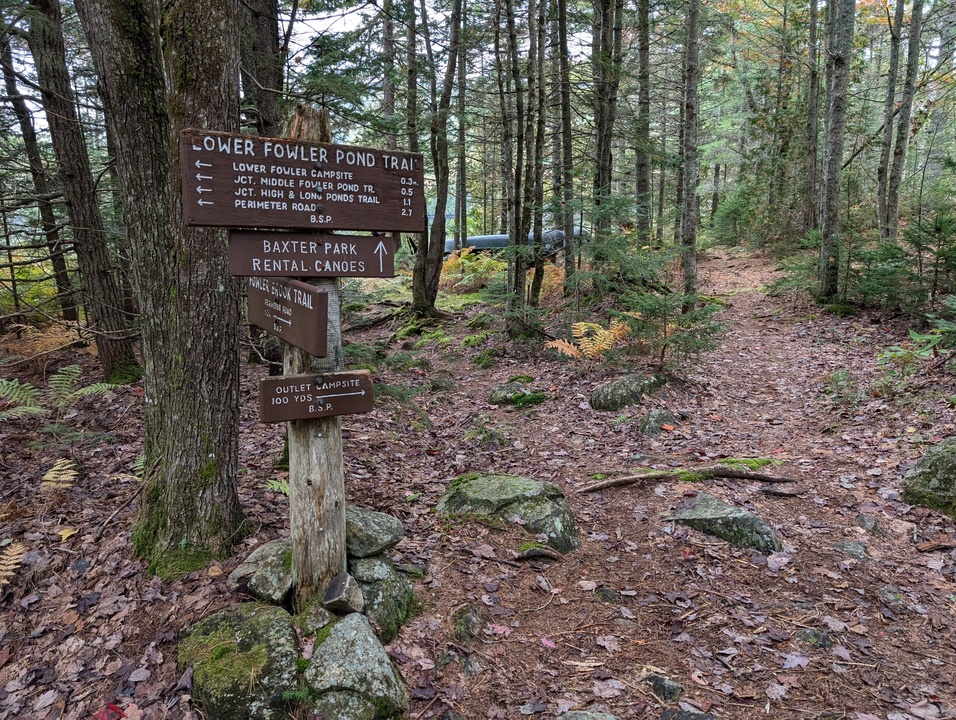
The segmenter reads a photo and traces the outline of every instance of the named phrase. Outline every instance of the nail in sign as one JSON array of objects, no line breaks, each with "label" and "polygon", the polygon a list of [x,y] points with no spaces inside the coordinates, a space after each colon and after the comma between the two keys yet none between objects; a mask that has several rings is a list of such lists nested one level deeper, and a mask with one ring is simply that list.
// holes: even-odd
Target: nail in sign
[{"label": "nail in sign", "polygon": [[327,353],[328,319],[328,294],[311,285],[300,281],[275,278],[249,277],[248,282],[248,316],[250,321],[270,334],[276,336],[316,357],[325,357]]},{"label": "nail in sign", "polygon": [[369,412],[374,408],[371,374],[366,370],[346,372],[335,372],[316,374],[264,378],[260,382],[260,420],[267,423]]}]

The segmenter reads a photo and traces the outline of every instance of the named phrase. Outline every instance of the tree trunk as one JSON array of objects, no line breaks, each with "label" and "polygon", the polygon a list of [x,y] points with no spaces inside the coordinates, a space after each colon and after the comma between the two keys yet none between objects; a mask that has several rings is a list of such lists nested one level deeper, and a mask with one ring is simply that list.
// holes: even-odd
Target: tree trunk
[{"label": "tree trunk", "polygon": [[421,11],[422,24],[424,28],[432,91],[430,129],[430,143],[435,179],[435,214],[427,242],[424,237],[417,250],[413,274],[412,293],[412,311],[419,315],[434,314],[442,263],[446,227],[445,218],[450,174],[448,136],[447,125],[460,41],[462,0],[455,0],[452,8],[449,49],[440,97],[437,92],[436,72],[423,0]]},{"label": "tree trunk", "polygon": [[809,15],[808,63],[809,69],[807,104],[806,139],[805,174],[803,225],[804,235],[818,227],[818,213],[819,195],[817,186],[818,168],[819,105],[818,17],[817,0],[810,0]]},{"label": "tree trunk", "polygon": [[904,0],[897,0],[893,19],[889,20],[890,42],[890,57],[886,75],[887,79],[887,88],[884,100],[883,127],[880,158],[877,168],[877,218],[881,242],[889,238],[887,210],[887,185],[893,138],[892,132],[895,109],[896,91],[899,67],[899,56],[905,4]]},{"label": "tree trunk", "polygon": [[[532,161],[528,164],[530,172],[528,185],[531,191],[529,206],[533,207],[532,232],[534,237],[533,254],[534,271],[529,294],[529,304],[533,307],[538,307],[544,279],[544,259],[542,247],[544,190],[544,145],[546,130],[546,108],[547,96],[545,82],[546,10],[546,0],[538,0],[529,3],[529,33],[536,37],[536,43],[532,43],[529,67],[529,81],[534,80],[534,93],[531,97],[534,104],[532,115],[534,119]],[[535,5],[535,12],[531,11],[531,5]]]},{"label": "tree trunk", "polygon": [[394,78],[395,72],[395,38],[394,7],[393,0],[384,0],[382,11],[382,47],[385,66],[384,70],[383,85],[382,115],[387,127],[385,142],[385,150],[398,150],[397,135],[395,131],[396,89]]},{"label": "tree trunk", "polygon": [[563,292],[565,296],[570,296],[575,288],[575,259],[578,249],[574,234],[573,151],[571,100],[570,65],[568,39],[567,0],[557,0],[558,9],[559,60],[561,93],[560,97],[561,109],[561,222],[565,235],[564,265],[565,273]]},{"label": "tree trunk", "polygon": [[132,337],[123,312],[123,294],[115,276],[99,206],[86,144],[78,116],[67,65],[62,30],[62,16],[58,0],[31,0],[31,6],[40,13],[31,20],[29,39],[39,82],[43,87],[42,97],[71,224],[78,264],[85,291],[85,303],[90,323],[94,328],[98,356],[107,381],[128,382],[138,375],[139,364],[135,356]]},{"label": "tree trunk", "polygon": [[638,0],[637,5],[638,79],[638,105],[637,109],[635,182],[637,213],[637,223],[638,243],[643,246],[650,244],[651,222],[651,173],[650,152],[651,148],[650,127],[650,4],[649,0]]},{"label": "tree trunk", "polygon": [[278,137],[281,132],[278,107],[278,96],[282,92],[284,82],[283,57],[280,47],[278,0],[245,0],[242,4],[243,21],[241,43],[242,81],[243,93],[254,107],[254,122],[258,135],[266,137]]},{"label": "tree trunk", "polygon": [[622,61],[622,28],[623,0],[594,0],[594,39],[592,47],[592,59],[594,91],[595,159],[594,189],[595,225],[599,234],[610,226],[610,219],[607,201],[610,194],[613,166],[612,145]]},{"label": "tree trunk", "polygon": [[696,239],[699,213],[696,198],[698,171],[698,122],[699,38],[698,30],[700,7],[700,0],[688,0],[684,71],[684,138],[682,158],[684,184],[681,227],[681,261],[684,283],[684,291],[688,298],[696,294],[697,286]]},{"label": "tree trunk", "polygon": [[821,248],[820,252],[819,297],[826,302],[837,297],[840,248],[839,208],[840,204],[840,184],[846,121],[850,64],[852,57],[852,50],[855,15],[855,0],[834,0],[832,11],[832,18],[828,18],[828,33],[830,40],[828,44],[826,125],[821,209]]},{"label": "tree trunk", "polygon": [[923,0],[913,0],[912,15],[909,30],[906,73],[897,121],[897,130],[887,191],[886,214],[887,239],[895,241],[898,235],[899,219],[900,191],[910,131],[910,121],[915,94],[919,64]]},{"label": "tree trunk", "polygon": [[[3,32],[0,36],[0,57],[7,95],[19,124],[25,152],[37,197],[41,225],[48,247],[63,320],[70,322],[78,322],[77,305],[65,258],[65,250],[59,232],[59,228],[50,198],[51,192],[32,118],[23,95],[19,91],[12,62],[12,52],[8,35]],[[17,306],[20,302],[15,291],[15,275],[10,275],[14,286],[14,299]]]},{"label": "tree trunk", "polygon": [[[146,486],[133,535],[135,552],[150,559],[153,572],[169,577],[204,566],[211,557],[228,555],[247,529],[236,491],[238,417],[238,282],[229,277],[225,231],[183,227],[178,143],[181,128],[200,127],[235,131],[238,127],[238,3],[234,0],[179,0],[164,17],[159,3],[145,0],[75,0],[103,89],[108,121],[113,125],[131,245],[134,279],[140,302],[145,371],[144,446]],[[196,32],[196,28],[215,28],[215,32]],[[162,31],[168,62],[164,65]]]}]

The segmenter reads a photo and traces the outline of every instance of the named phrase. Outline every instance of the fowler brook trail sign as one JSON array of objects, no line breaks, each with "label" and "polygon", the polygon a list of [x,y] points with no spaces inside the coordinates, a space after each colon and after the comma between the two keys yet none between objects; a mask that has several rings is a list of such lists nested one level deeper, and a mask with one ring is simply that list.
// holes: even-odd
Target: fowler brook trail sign
[{"label": "fowler brook trail sign", "polygon": [[195,130],[183,130],[180,144],[184,216],[186,225],[257,228],[291,228],[303,230],[354,230],[394,232],[422,232],[425,219],[422,155],[358,147]]}]

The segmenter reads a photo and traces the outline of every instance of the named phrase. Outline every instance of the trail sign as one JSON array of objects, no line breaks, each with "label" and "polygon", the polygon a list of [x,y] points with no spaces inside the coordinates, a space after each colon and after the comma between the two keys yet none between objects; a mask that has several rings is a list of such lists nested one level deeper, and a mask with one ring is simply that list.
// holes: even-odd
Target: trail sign
[{"label": "trail sign", "polygon": [[369,412],[374,409],[374,401],[371,374],[366,370],[347,372],[332,372],[328,373],[264,378],[260,382],[260,421],[265,422],[276,422]]},{"label": "trail sign", "polygon": [[248,281],[248,316],[250,321],[267,332],[317,357],[324,357],[327,353],[328,315],[328,294],[302,281],[251,277]]},{"label": "trail sign", "polygon": [[395,242],[392,237],[377,237],[300,232],[275,231],[229,230],[230,273],[235,276],[286,277],[394,277]]},{"label": "trail sign", "polygon": [[262,137],[201,130],[183,130],[179,141],[185,224],[200,226],[357,230],[395,232],[423,232],[425,227],[423,155],[351,146]]}]

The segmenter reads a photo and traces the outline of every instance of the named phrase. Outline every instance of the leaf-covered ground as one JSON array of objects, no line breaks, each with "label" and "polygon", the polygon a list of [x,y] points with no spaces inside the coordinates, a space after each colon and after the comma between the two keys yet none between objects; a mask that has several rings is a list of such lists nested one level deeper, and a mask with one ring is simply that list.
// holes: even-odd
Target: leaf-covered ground
[{"label": "leaf-covered ground", "polygon": [[[569,709],[605,710],[623,718],[660,718],[664,709],[700,709],[720,718],[847,718],[854,720],[956,717],[956,594],[952,520],[900,500],[902,475],[934,443],[954,434],[955,379],[925,363],[906,378],[892,377],[877,362],[878,350],[903,342],[907,331],[902,321],[871,314],[840,318],[762,291],[775,275],[768,261],[733,250],[716,250],[701,258],[701,289],[726,303],[719,318],[729,326],[718,350],[642,404],[617,413],[597,413],[587,404],[591,391],[614,373],[600,364],[563,361],[550,353],[525,354],[494,333],[473,348],[461,345],[476,308],[457,315],[419,348],[415,337],[386,346],[391,362],[379,362],[376,382],[387,385],[373,414],[344,418],[348,501],[396,514],[407,531],[393,558],[427,573],[416,585],[420,610],[389,648],[414,695],[407,718],[439,718],[449,707],[465,718],[554,717]],[[199,718],[189,699],[189,684],[175,664],[179,630],[212,610],[244,600],[227,590],[224,577],[255,545],[288,533],[286,498],[264,487],[276,478],[283,429],[258,423],[256,389],[264,367],[242,367],[241,496],[257,531],[232,558],[168,584],[150,576],[131,553],[129,535],[135,502],[141,392],[134,387],[81,400],[52,429],[47,418],[0,423],[0,540],[21,544],[23,556],[13,559],[9,543],[0,553],[0,718],[119,717],[109,703],[134,718]],[[566,491],[575,513],[584,546],[560,561],[515,559],[529,537],[521,528],[455,522],[430,511],[450,479],[470,470],[506,472],[555,482]],[[767,557],[689,530],[666,519],[693,501],[699,489],[755,512],[771,523],[783,541],[783,551]],[[668,479],[582,493],[596,478],[632,475],[639,468],[692,469],[730,457],[763,457],[781,461],[765,471],[796,481],[784,484],[714,479],[695,484]],[[63,350],[0,371],[39,386],[57,368],[78,360],[95,380],[93,359]],[[550,400],[521,410],[488,404],[491,388],[524,374]],[[638,422],[651,408],[666,408],[678,418],[672,429],[653,439],[640,433]],[[41,487],[44,475],[62,458],[74,459],[81,471],[61,489]],[[680,698],[663,701],[654,695],[650,675],[667,677],[684,687]],[[384,325],[345,335],[353,343],[385,343],[395,327]],[[480,369],[471,360],[488,348],[499,351],[494,368]],[[477,616],[474,637],[461,633],[465,609]],[[17,351],[10,337],[4,355]]]}]

